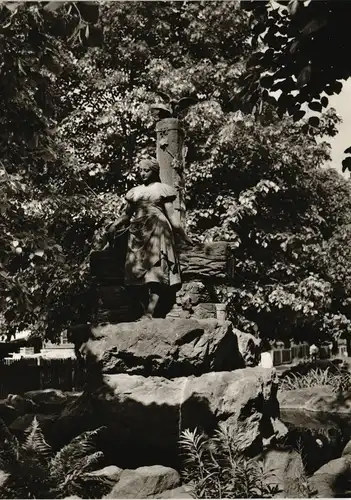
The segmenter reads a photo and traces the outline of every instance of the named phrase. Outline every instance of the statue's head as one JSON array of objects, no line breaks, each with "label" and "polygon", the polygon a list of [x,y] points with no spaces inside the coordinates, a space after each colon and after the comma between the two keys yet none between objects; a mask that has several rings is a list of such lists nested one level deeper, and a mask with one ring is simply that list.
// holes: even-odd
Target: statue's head
[{"label": "statue's head", "polygon": [[141,160],[139,164],[139,170],[140,176],[144,184],[148,184],[152,182],[158,182],[160,179],[160,167],[158,161],[154,158],[147,158]]}]

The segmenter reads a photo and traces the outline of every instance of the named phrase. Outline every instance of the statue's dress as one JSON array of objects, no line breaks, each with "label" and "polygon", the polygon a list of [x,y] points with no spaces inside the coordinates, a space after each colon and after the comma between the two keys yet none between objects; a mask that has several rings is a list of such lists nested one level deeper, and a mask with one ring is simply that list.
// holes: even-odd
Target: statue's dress
[{"label": "statue's dress", "polygon": [[176,193],[172,187],[163,183],[157,182],[149,185],[141,185],[131,189],[126,196],[126,200],[133,206],[134,212],[130,222],[128,244],[125,268],[125,282],[129,285],[142,285],[148,283],[158,283],[170,286],[179,285],[181,281],[179,265],[176,253],[173,231],[165,212],[165,203],[175,201]]}]

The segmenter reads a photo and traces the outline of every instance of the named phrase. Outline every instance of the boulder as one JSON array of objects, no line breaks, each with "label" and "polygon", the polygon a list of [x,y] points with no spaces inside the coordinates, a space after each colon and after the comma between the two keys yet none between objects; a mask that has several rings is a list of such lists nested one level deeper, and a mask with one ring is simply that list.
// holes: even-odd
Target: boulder
[{"label": "boulder", "polygon": [[234,328],[234,332],[238,340],[239,351],[247,367],[253,366],[257,366],[259,362],[260,354],[261,339],[250,334],[239,330]]},{"label": "boulder", "polygon": [[9,426],[10,431],[21,438],[23,437],[25,431],[31,424],[35,416],[36,416],[42,430],[46,436],[50,434],[50,430],[54,423],[56,419],[56,415],[51,415],[35,414],[31,413],[33,414],[28,414],[22,415],[16,418]]},{"label": "boulder", "polygon": [[173,499],[194,499],[195,497],[193,493],[193,488],[190,487],[186,485],[183,485],[176,488],[169,490],[163,491],[162,493],[156,494],[152,497],[154,498],[163,499],[175,498]]},{"label": "boulder", "polygon": [[[341,396],[334,392],[332,386],[320,386],[286,391],[279,391],[278,396],[280,408],[281,419],[294,427],[313,429],[317,430],[335,428],[340,430],[349,428],[349,417],[351,409],[351,394],[345,393]],[[340,450],[339,457],[342,450]]]},{"label": "boulder", "polygon": [[24,393],[24,397],[32,401],[36,405],[38,413],[60,413],[64,408],[66,406],[77,399],[81,393],[65,391],[65,392],[58,389],[46,389],[42,390],[35,390]]},{"label": "boulder", "polygon": [[90,473],[88,474],[93,477],[98,477],[106,479],[112,482],[117,483],[119,480],[123,471],[124,470],[114,465],[110,465],[98,470],[97,470]]},{"label": "boulder", "polygon": [[277,496],[280,498],[305,498],[307,491],[307,479],[305,476],[304,465],[300,454],[294,450],[269,450],[262,455],[262,457],[265,475],[265,482],[270,485],[275,486],[279,489],[279,493]]},{"label": "boulder", "polygon": [[95,429],[100,426],[99,413],[99,409],[93,407],[89,391],[87,391],[78,398],[67,405],[56,419],[50,431],[50,442],[56,449],[60,449],[74,438],[83,432]]},{"label": "boulder", "polygon": [[9,394],[7,397],[6,402],[9,406],[13,407],[19,414],[32,413],[33,413],[38,410],[37,409],[37,405],[29,398],[25,397],[15,394]]},{"label": "boulder", "polygon": [[279,402],[282,410],[297,409],[313,412],[332,413],[341,415],[349,415],[351,408],[351,393],[345,393],[341,398],[339,394],[334,392],[332,386],[324,386],[312,387],[279,392]]},{"label": "boulder", "polygon": [[316,496],[320,498],[326,498],[330,497],[335,498],[344,497],[346,492],[350,489],[349,486],[351,478],[351,460],[347,457],[343,457],[333,460],[324,465],[313,474],[309,479],[310,489],[317,492]]},{"label": "boulder", "polygon": [[343,458],[345,456],[346,458],[346,456],[350,458],[351,460],[351,439],[346,445],[343,450],[342,454]]},{"label": "boulder", "polygon": [[180,485],[180,477],[177,471],[171,468],[158,465],[140,467],[135,470],[124,470],[121,475],[120,479],[109,494],[104,498],[110,498],[114,499],[123,498],[145,498],[152,497],[165,491],[168,491],[177,487]]},{"label": "boulder", "polygon": [[2,419],[6,425],[8,425],[16,419],[19,415],[19,413],[17,409],[9,404],[7,400],[0,400],[0,419]]},{"label": "boulder", "polygon": [[179,450],[178,441],[182,430],[199,428],[210,436],[220,423],[226,423],[235,433],[239,426],[245,429],[241,444],[242,450],[259,450],[262,445],[262,439],[277,435],[282,438],[287,432],[285,427],[278,419],[279,408],[276,396],[276,378],[273,370],[258,368],[248,368],[229,372],[213,372],[197,377],[181,377],[170,380],[160,377],[144,377],[125,374],[113,375],[104,375],[102,386],[87,394],[69,410],[63,413],[54,426],[55,434],[68,441],[67,431],[75,430],[75,434],[102,425],[107,427],[106,438],[100,445],[108,460],[124,468],[134,468],[140,465],[159,463],[179,467]]},{"label": "boulder", "polygon": [[94,498],[100,498],[110,493],[115,486],[119,481],[123,471],[122,469],[114,465],[110,465],[98,470],[89,473],[86,479],[86,491],[94,492],[93,494]]},{"label": "boulder", "polygon": [[[215,319],[196,320],[192,319],[172,319],[168,318],[148,320],[131,323],[110,324],[91,328],[90,339],[80,344],[80,352],[86,359],[90,373],[94,371],[110,374],[127,373],[132,375],[155,376],[163,376],[168,378],[181,377],[192,375],[199,375],[212,371],[228,371],[244,367],[244,363],[238,348],[237,336],[233,329],[232,324],[228,321],[220,322]],[[79,334],[77,341],[82,342]],[[75,341],[73,333],[71,338]]]}]

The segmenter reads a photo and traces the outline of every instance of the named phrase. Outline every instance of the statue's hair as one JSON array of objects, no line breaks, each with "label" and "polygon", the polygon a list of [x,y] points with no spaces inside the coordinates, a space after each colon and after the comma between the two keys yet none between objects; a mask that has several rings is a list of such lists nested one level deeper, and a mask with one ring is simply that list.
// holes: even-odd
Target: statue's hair
[{"label": "statue's hair", "polygon": [[149,158],[145,158],[140,161],[140,165],[142,165],[142,164],[148,167],[155,173],[158,175],[160,174],[160,167],[158,162],[156,158],[150,157]]}]

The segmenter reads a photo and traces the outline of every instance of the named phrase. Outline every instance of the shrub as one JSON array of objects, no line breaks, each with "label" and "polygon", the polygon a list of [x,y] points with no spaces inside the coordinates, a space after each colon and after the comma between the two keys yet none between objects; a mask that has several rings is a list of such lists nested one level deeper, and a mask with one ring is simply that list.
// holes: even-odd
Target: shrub
[{"label": "shrub", "polygon": [[96,467],[103,459],[103,453],[96,450],[95,440],[103,428],[83,433],[75,438],[58,452],[54,452],[46,441],[36,417],[34,417],[32,422],[25,432],[25,439],[21,444],[10,432],[0,418],[0,498],[64,498],[68,496],[76,495],[85,498],[100,498],[111,489],[106,479],[97,477],[91,474]]},{"label": "shrub", "polygon": [[184,459],[184,469],[182,473],[185,482],[189,483],[193,488],[193,495],[197,498],[271,498],[279,491],[277,487],[266,484],[265,480],[266,476],[263,469],[263,464],[255,459],[245,457],[240,450],[241,437],[240,432],[229,432],[227,427],[221,426],[212,439],[208,438],[196,429],[194,431],[186,430],[181,433],[180,445]]}]

